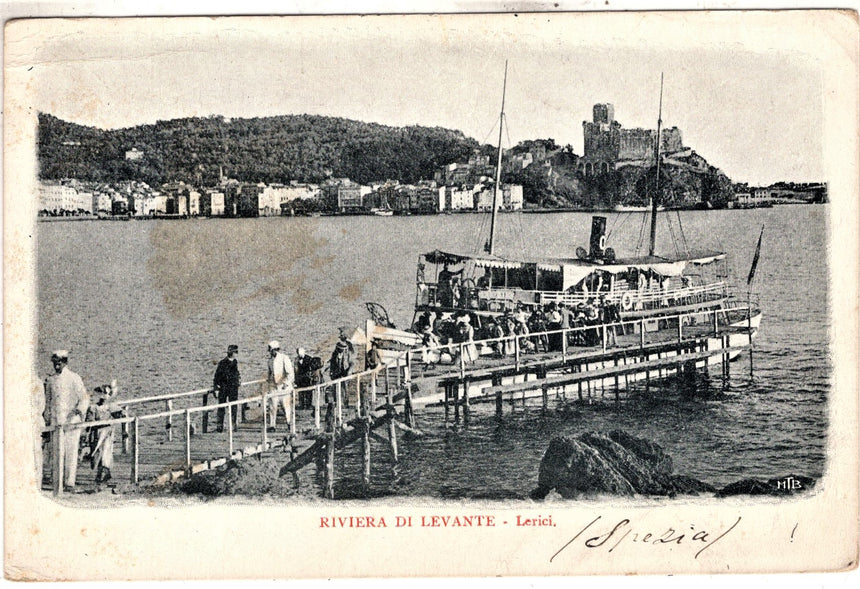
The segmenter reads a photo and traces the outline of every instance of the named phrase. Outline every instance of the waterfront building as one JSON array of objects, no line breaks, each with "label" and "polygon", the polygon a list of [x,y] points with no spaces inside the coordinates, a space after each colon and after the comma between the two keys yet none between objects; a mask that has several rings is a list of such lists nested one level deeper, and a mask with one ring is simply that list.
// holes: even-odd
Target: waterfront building
[{"label": "waterfront building", "polygon": [[109,193],[96,191],[92,195],[92,212],[95,214],[101,213],[110,214],[112,207],[112,201]]},{"label": "waterfront building", "polygon": [[62,184],[56,184],[40,183],[39,190],[39,209],[55,214],[80,214],[81,212],[92,213],[93,199],[92,193],[85,192],[80,194],[73,186]]},{"label": "waterfront building", "polygon": [[210,201],[209,215],[214,216],[224,216],[226,211],[226,196],[223,192],[213,191],[209,193]]},{"label": "waterfront building", "polygon": [[500,205],[502,209],[510,211],[519,210],[523,209],[523,191],[521,185],[505,185],[500,188],[502,199]]},{"label": "waterfront building", "polygon": [[200,198],[201,194],[195,190],[190,190],[188,197],[188,214],[191,216],[200,216]]},{"label": "waterfront building", "polygon": [[439,188],[441,194],[442,210],[453,211],[474,210],[474,196],[472,187],[460,186],[445,186]]}]

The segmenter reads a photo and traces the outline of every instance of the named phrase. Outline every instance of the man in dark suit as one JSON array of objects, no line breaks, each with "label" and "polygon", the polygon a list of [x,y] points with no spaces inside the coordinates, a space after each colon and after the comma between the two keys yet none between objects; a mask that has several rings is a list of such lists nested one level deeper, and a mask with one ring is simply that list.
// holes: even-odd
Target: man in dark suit
[{"label": "man in dark suit", "polygon": [[[237,400],[240,383],[240,376],[237,357],[238,351],[238,345],[228,345],[227,356],[218,363],[213,381],[213,388],[219,403]],[[225,408],[221,407],[217,413],[217,432],[223,432]],[[233,429],[235,432],[237,421],[237,406],[230,406],[230,417]]]}]

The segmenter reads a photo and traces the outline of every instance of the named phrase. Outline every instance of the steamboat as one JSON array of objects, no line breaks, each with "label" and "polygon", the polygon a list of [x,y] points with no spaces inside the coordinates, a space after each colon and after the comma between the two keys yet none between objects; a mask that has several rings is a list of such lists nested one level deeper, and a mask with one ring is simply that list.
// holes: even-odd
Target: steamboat
[{"label": "steamboat", "polygon": [[[504,105],[503,91],[494,195],[489,237],[482,252],[470,254],[439,249],[420,255],[417,263],[413,319],[409,329],[398,329],[380,304],[366,303],[371,316],[365,331],[368,350],[373,344],[391,358],[406,349],[429,345],[425,332],[437,334],[441,344],[458,344],[458,324],[466,322],[478,356],[498,354],[498,346],[480,345],[480,341],[496,336],[535,333],[535,325],[526,318],[541,316],[551,318],[537,324],[545,330],[562,329],[610,324],[611,339],[617,344],[625,338],[641,341],[675,337],[701,332],[703,338],[725,336],[719,343],[725,353],[699,359],[700,366],[736,359],[744,348],[750,347],[761,323],[762,311],[748,289],[745,296],[729,284],[729,270],[725,252],[690,248],[685,242],[674,253],[658,253],[655,249],[658,213],[669,215],[660,205],[660,140],[655,141],[654,191],[642,220],[642,236],[649,225],[648,254],[618,255],[607,241],[607,216],[593,216],[588,248],[578,247],[570,257],[522,259],[496,255],[495,246],[502,152],[501,145]],[[593,338],[569,338],[572,345],[601,345]],[[747,284],[752,283],[761,245],[761,234]],[[662,125],[662,75],[657,133],[659,139]],[[593,366],[603,371],[603,362]]]}]

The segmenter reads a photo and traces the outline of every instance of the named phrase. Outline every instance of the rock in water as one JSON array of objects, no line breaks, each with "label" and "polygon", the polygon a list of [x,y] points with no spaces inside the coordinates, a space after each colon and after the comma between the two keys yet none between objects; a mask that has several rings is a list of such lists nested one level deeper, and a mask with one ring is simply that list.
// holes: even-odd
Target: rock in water
[{"label": "rock in water", "polygon": [[598,450],[579,440],[567,438],[554,438],[542,460],[539,473],[538,488],[531,495],[535,498],[542,498],[554,488],[565,498],[575,497],[583,493],[608,493],[622,495],[633,495],[636,489],[610,464],[603,458]]},{"label": "rock in water", "polygon": [[556,438],[552,440],[541,462],[537,488],[531,494],[532,498],[541,499],[555,488],[562,497],[573,498],[583,494],[609,494],[630,496],[636,494],[658,495],[695,494],[715,491],[710,485],[692,478],[672,474],[672,458],[658,445],[620,431],[615,431],[607,435],[591,432],[580,435],[578,439]]},{"label": "rock in water", "polygon": [[630,435],[622,430],[614,430],[608,434],[609,438],[628,449],[641,459],[650,465],[657,471],[668,475],[672,473],[673,469],[673,462],[671,457],[657,444],[642,438],[638,438]]}]

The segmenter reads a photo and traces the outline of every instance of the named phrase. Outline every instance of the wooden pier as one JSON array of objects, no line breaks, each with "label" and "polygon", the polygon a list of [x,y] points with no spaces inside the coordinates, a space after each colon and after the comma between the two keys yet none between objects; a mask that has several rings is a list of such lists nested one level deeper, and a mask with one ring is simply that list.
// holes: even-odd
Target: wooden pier
[{"label": "wooden pier", "polygon": [[[283,456],[282,477],[313,464],[325,474],[324,495],[334,497],[334,460],[337,451],[350,444],[361,442],[363,479],[369,483],[371,438],[384,442],[396,463],[399,454],[397,431],[422,435],[415,423],[415,410],[429,405],[444,406],[444,422],[469,424],[472,404],[495,403],[497,417],[503,416],[503,407],[539,397],[543,408],[547,410],[550,396],[569,402],[590,402],[608,397],[616,401],[636,383],[662,379],[668,376],[717,367],[727,379],[731,359],[750,347],[755,326],[743,320],[743,307],[732,311],[712,310],[648,319],[467,342],[429,349],[409,348],[389,352],[387,361],[376,368],[288,393],[290,419],[278,414],[279,425],[273,431],[268,428],[266,416],[271,399],[286,396],[283,392],[269,389],[264,381],[243,382],[238,401],[208,405],[209,389],[120,401],[126,417],[44,429],[55,449],[69,430],[98,427],[114,427],[115,447],[111,483],[122,485],[160,485],[248,457]],[[56,495],[64,492],[55,473],[62,472],[61,453],[53,451],[54,462],[45,465],[44,480]],[[85,455],[79,462],[77,488],[85,490],[96,489],[95,473]],[[542,338],[556,343],[556,349],[535,351],[530,343]],[[225,408],[225,429],[219,433],[212,417],[217,409]],[[296,408],[300,393],[310,393],[311,407]],[[449,359],[448,364],[425,363],[428,353]],[[473,345],[481,352],[474,361],[467,360],[466,345]],[[239,415],[237,428],[230,428],[229,410],[233,406]],[[584,330],[590,330],[589,345],[582,345]],[[376,432],[380,429],[387,430],[387,437]]]}]

